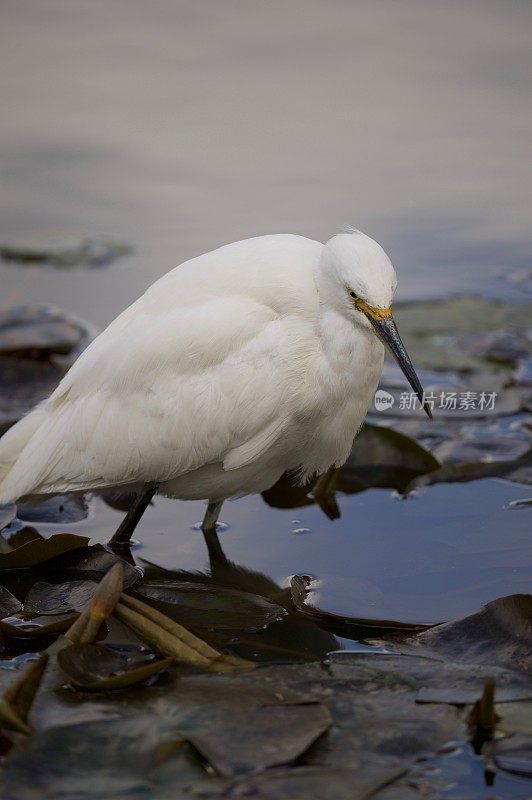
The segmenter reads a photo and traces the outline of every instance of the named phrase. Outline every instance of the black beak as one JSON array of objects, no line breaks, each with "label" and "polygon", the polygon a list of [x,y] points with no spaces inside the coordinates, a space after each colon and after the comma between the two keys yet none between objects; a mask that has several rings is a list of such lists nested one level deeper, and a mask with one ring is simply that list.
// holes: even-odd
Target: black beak
[{"label": "black beak", "polygon": [[414,391],[429,418],[432,419],[432,412],[423,398],[423,390],[414,368],[399,334],[393,318],[390,316],[380,319],[376,319],[369,314],[366,314],[380,340],[387,346],[397,361],[409,383]]}]

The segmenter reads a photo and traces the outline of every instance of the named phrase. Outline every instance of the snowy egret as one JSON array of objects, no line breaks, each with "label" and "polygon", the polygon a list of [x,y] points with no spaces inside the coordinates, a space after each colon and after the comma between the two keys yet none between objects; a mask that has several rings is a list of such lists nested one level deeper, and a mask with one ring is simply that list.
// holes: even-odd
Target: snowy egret
[{"label": "snowy egret", "polygon": [[79,357],[51,396],[10,429],[0,441],[0,504],[53,493],[115,490],[138,492],[137,498],[112,540],[126,543],[155,492],[180,499],[207,499],[203,530],[213,530],[224,499],[265,490],[289,470],[302,482],[344,463],[376,389],[387,344],[422,404],[423,391],[392,318],[391,304],[396,285],[395,269],[380,245],[359,231],[335,235],[325,245],[301,236],[284,234],[263,236],[230,244],[188,261],[166,274],[108,326]]}]

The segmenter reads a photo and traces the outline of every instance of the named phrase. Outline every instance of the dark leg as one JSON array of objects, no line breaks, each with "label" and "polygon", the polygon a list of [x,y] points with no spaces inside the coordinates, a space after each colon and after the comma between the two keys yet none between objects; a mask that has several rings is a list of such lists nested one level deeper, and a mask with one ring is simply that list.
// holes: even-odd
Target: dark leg
[{"label": "dark leg", "polygon": [[332,466],[326,472],[319,477],[310,493],[318,505],[328,518],[332,520],[340,518],[341,514],[336,500],[335,489],[340,471],[339,468]]},{"label": "dark leg", "polygon": [[216,526],[223,503],[223,500],[218,502],[209,502],[201,526],[201,530],[205,534],[211,531],[216,531]]},{"label": "dark leg", "polygon": [[122,522],[111,539],[109,545],[127,546],[134,531],[143,514],[150,503],[159,486],[159,482],[147,482],[143,489],[138,495]]},{"label": "dark leg", "polygon": [[224,501],[219,502],[209,502],[201,527],[206,545],[208,550],[212,573],[214,563],[226,563],[227,559],[223,551],[216,532],[216,524]]}]

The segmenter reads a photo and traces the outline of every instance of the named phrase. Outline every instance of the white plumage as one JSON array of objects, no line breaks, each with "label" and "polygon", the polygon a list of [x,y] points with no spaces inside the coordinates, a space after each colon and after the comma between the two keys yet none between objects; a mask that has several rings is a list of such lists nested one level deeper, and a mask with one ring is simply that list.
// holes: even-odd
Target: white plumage
[{"label": "white plumage", "polygon": [[270,235],[237,242],[185,262],[157,281],[84,351],[50,397],[8,431],[0,441],[0,505],[25,497],[59,492],[139,487],[149,480],[159,483],[159,493],[184,499],[219,499],[268,489],[286,470],[295,470],[303,479],[345,462],[378,383],[384,354],[372,315],[387,316],[395,286],[395,271],[381,247],[359,231],[335,236],[325,245],[296,235]]}]

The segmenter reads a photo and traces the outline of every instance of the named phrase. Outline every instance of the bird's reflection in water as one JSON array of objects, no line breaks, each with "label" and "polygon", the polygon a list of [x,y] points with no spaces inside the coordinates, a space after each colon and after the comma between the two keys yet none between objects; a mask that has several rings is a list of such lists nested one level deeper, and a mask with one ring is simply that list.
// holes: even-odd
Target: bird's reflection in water
[{"label": "bird's reflection in water", "polygon": [[[267,575],[231,561],[226,555],[215,530],[207,530],[203,532],[209,559],[209,571],[167,570],[151,564],[142,563],[146,580],[167,580],[205,584],[259,595],[284,608],[287,613],[284,618],[259,631],[233,631],[229,637],[218,632],[197,630],[198,635],[207,635],[213,645],[221,647],[228,644],[238,654],[251,659],[267,661],[316,660],[341,647],[338,638],[359,641],[376,634],[405,634],[403,629],[412,627],[400,623],[339,616],[305,606],[305,611],[295,605],[291,589],[281,587]],[[389,488],[403,494],[412,478],[436,468],[439,464],[428,452],[411,440],[390,429],[366,425],[358,437],[348,460],[341,469],[332,468],[314,482],[299,486],[293,475],[286,474],[273,486],[261,495],[265,503],[274,508],[299,508],[315,503],[330,520],[341,517],[341,495],[358,493],[372,487]],[[135,498],[135,494],[111,494],[104,498],[108,505],[126,512]],[[120,545],[119,554],[136,564],[131,550]]]},{"label": "bird's reflection in water", "polygon": [[[285,609],[287,613],[282,619],[261,630],[227,631],[200,629],[192,630],[214,646],[223,647],[229,645],[237,655],[257,661],[277,662],[298,661],[313,661],[323,659],[329,652],[339,649],[341,645],[335,636],[320,627],[314,620],[299,612],[294,605],[290,588],[280,586],[269,576],[231,561],[224,552],[217,531],[211,530],[203,533],[208,555],[209,571],[167,570],[160,566],[144,562],[137,564],[144,569],[145,580],[166,580],[206,584],[261,596]],[[103,499],[114,508],[125,509],[135,496],[114,495]],[[134,549],[125,551],[121,546],[119,555],[135,565]]]}]

